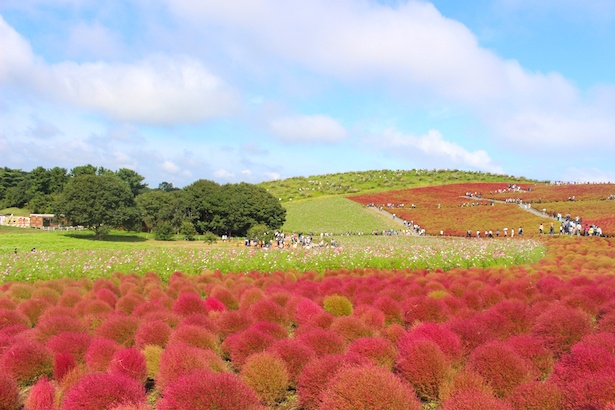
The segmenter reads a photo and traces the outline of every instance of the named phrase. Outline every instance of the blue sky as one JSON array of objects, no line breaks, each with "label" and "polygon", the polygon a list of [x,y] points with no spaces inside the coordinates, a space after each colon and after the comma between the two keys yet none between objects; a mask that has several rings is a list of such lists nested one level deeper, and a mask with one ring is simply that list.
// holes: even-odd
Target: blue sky
[{"label": "blue sky", "polygon": [[151,187],[165,180],[181,187],[201,178],[223,182],[258,182],[271,179],[360,170],[425,168],[477,170],[543,179],[574,181],[615,181],[615,0],[476,0],[472,1],[336,0],[285,1],[281,0],[105,0],[3,0],[0,4],[0,165],[28,170],[37,166],[70,168],[88,163],[112,169],[131,168],[145,176]]}]

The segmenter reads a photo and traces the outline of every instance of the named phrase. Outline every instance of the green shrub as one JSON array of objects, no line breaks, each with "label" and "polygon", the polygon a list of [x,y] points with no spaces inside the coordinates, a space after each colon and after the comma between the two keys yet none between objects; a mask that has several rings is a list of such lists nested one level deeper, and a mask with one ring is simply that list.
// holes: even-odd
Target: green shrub
[{"label": "green shrub", "polygon": [[185,220],[181,223],[180,232],[184,237],[184,240],[190,241],[194,241],[197,234],[196,228],[192,222]]},{"label": "green shrub", "polygon": [[219,238],[218,236],[211,232],[204,232],[202,236],[203,241],[208,244],[211,244],[216,243]]},{"label": "green shrub", "polygon": [[174,234],[172,226],[168,223],[164,222],[160,222],[156,227],[154,231],[154,235],[156,240],[158,240],[167,241],[172,240]]},{"label": "green shrub", "polygon": [[324,298],[323,305],[324,310],[336,316],[348,316],[352,315],[353,311],[353,306],[350,300],[344,296],[338,295],[330,295]]}]

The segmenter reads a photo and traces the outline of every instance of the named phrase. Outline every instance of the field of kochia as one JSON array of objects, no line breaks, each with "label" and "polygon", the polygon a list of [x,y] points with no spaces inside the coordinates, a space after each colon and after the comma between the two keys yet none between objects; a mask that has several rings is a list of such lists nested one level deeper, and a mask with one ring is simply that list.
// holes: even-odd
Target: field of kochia
[{"label": "field of kochia", "polygon": [[[524,409],[615,409],[615,238],[533,235],[533,238],[475,239],[403,236],[344,235],[336,237],[342,246],[305,249],[254,249],[228,243],[211,246],[200,243],[154,244],[147,238],[118,233],[107,241],[91,241],[85,234],[27,233],[10,230],[0,234],[0,410],[37,409],[139,410],[220,409],[336,410],[357,409],[425,410]],[[298,202],[292,205],[303,214],[289,217],[292,229],[344,233],[332,219],[320,226],[306,215],[345,209],[354,230],[383,229],[391,222],[374,212],[365,224],[358,215],[367,215],[366,203],[406,205],[390,211],[401,217],[405,211],[430,232],[456,220],[463,230],[487,229],[481,223],[517,226],[505,218],[532,217],[526,232],[537,231],[538,221],[551,221],[506,204],[460,207],[459,203],[479,201],[460,197],[481,188],[481,198],[495,197],[502,184],[491,187],[465,184],[379,193],[350,202],[340,196],[334,206]],[[562,191],[533,189],[520,195],[542,194],[542,203],[576,207],[584,221],[611,212],[605,194],[613,187],[604,185],[599,193],[586,189]],[[567,192],[578,192],[575,201],[568,201]],[[502,209],[516,210],[510,217]]]}]

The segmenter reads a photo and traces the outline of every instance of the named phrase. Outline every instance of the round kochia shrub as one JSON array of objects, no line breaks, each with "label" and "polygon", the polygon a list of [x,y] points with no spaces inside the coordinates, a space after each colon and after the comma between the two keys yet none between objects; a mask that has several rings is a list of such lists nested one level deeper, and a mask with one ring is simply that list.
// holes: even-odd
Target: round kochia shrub
[{"label": "round kochia shrub", "polygon": [[509,401],[515,410],[558,410],[562,408],[563,404],[563,396],[561,391],[555,384],[547,382],[530,381],[522,384],[516,387],[509,397]]},{"label": "round kochia shrub", "polygon": [[85,355],[85,360],[88,370],[92,372],[99,371],[106,371],[116,351],[122,347],[120,344],[112,340],[101,338],[95,338],[91,342]]},{"label": "round kochia shrub", "polygon": [[392,370],[394,365],[397,354],[397,349],[391,341],[382,337],[364,337],[354,340],[350,345],[348,351],[351,353],[355,353],[369,360],[372,364],[384,367],[389,370]]},{"label": "round kochia shrub", "polygon": [[530,374],[530,365],[519,355],[511,348],[501,342],[491,342],[480,346],[472,352],[468,359],[466,366],[481,375],[492,388],[496,396],[500,397],[504,397],[511,393],[513,389],[522,383],[529,380]]},{"label": "round kochia shrub", "polygon": [[265,410],[260,404],[257,396],[238,376],[228,373],[217,373],[201,370],[197,370],[183,376],[172,383],[164,390],[163,397],[157,406],[157,410],[215,409],[220,410],[235,410],[239,409],[252,410]]},{"label": "round kochia shrub", "polygon": [[16,381],[11,377],[4,372],[0,371],[0,410],[16,410],[20,409],[20,401],[19,388]]},{"label": "round kochia shrub", "polygon": [[546,347],[550,349],[556,357],[558,357],[569,351],[571,347],[583,337],[591,331],[590,319],[587,314],[576,309],[557,304],[546,311],[538,317],[532,329],[532,334],[542,340]]},{"label": "round kochia shrub", "polygon": [[267,352],[262,352],[251,355],[246,361],[241,370],[240,377],[257,395],[263,404],[271,406],[283,399],[289,384],[289,377],[286,368],[285,362],[275,354]]},{"label": "round kochia shrub", "polygon": [[346,344],[343,338],[333,331],[316,327],[302,332],[297,335],[297,339],[312,349],[318,357],[319,357],[329,354],[340,354],[346,352]]},{"label": "round kochia shrub", "polygon": [[475,391],[469,390],[465,390],[453,395],[444,401],[440,410],[512,410],[510,405],[502,400],[498,399],[487,392],[480,390]]},{"label": "round kochia shrub", "polygon": [[296,339],[285,338],[277,341],[269,347],[268,351],[273,353],[279,357],[284,361],[289,377],[289,384],[294,387],[297,383],[297,379],[304,366],[316,357],[312,349]]},{"label": "round kochia shrub", "polygon": [[124,348],[115,352],[115,353],[110,363],[109,372],[125,375],[142,383],[145,382],[147,376],[146,361],[145,355],[135,348]]},{"label": "round kochia shrub", "polygon": [[401,377],[407,381],[413,387],[420,398],[429,401],[439,400],[441,392],[451,373],[451,369],[450,362],[437,344],[430,340],[426,339],[410,340],[409,342],[399,345],[399,356],[397,360],[396,368]]},{"label": "round kochia shrub", "polygon": [[120,374],[102,373],[93,373],[85,376],[74,385],[66,394],[62,408],[74,410],[105,410],[112,409],[120,405],[131,404],[139,404],[145,402],[145,390],[142,384],[131,378]]},{"label": "round kochia shrub", "polygon": [[328,385],[329,381],[338,370],[346,365],[365,365],[370,363],[367,360],[355,354],[340,354],[338,355],[328,355],[318,359],[313,360],[304,367],[298,380],[297,391],[299,395],[299,401],[302,408],[308,410],[318,409],[321,402],[319,398]]},{"label": "round kochia shrub", "polygon": [[41,344],[31,341],[24,340],[14,344],[3,354],[0,368],[7,374],[15,379],[19,384],[26,385],[33,384],[40,376],[51,376],[54,364],[54,359],[51,351]]},{"label": "round kochia shrub", "polygon": [[329,295],[324,298],[323,303],[323,307],[325,311],[334,315],[335,316],[348,316],[352,315],[353,311],[353,307],[352,303],[349,299],[344,296],[340,295]]},{"label": "round kochia shrub", "polygon": [[365,365],[341,368],[329,382],[322,396],[321,403],[319,409],[325,410],[370,409],[405,410],[421,410],[421,404],[411,387],[406,384],[394,374],[380,366]]},{"label": "round kochia shrub", "polygon": [[154,320],[152,321],[146,321],[141,323],[135,334],[135,343],[136,347],[141,349],[148,345],[157,345],[161,347],[165,347],[171,333],[171,328],[167,323],[162,320]]},{"label": "round kochia shrub", "polygon": [[[24,409],[27,410],[50,410],[54,409],[56,393],[54,385],[51,381],[46,378],[41,378],[31,388],[26,399]],[[1,397],[0,402],[2,402]],[[0,404],[0,409],[2,408]]]}]

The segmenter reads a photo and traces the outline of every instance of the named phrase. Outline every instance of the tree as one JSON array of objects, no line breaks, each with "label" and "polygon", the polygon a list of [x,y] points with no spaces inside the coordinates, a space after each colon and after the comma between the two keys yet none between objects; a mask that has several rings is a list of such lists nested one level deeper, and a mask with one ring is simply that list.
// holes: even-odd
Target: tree
[{"label": "tree", "polygon": [[143,192],[147,189],[147,184],[143,183],[144,177],[139,174],[135,171],[130,169],[124,168],[120,168],[115,174],[122,180],[128,184],[134,197]]},{"label": "tree", "polygon": [[222,201],[220,189],[220,185],[212,181],[201,179],[188,186],[183,189],[187,215],[187,219],[195,223],[200,233],[207,231],[211,231],[217,233],[221,231],[217,220],[215,220],[215,216],[219,214]]},{"label": "tree", "polygon": [[110,229],[133,223],[137,214],[132,193],[127,184],[114,175],[100,175],[84,174],[71,179],[65,187],[57,206],[57,213],[61,214],[70,222],[77,225],[82,225],[89,229],[94,230],[96,238],[102,238]]}]

